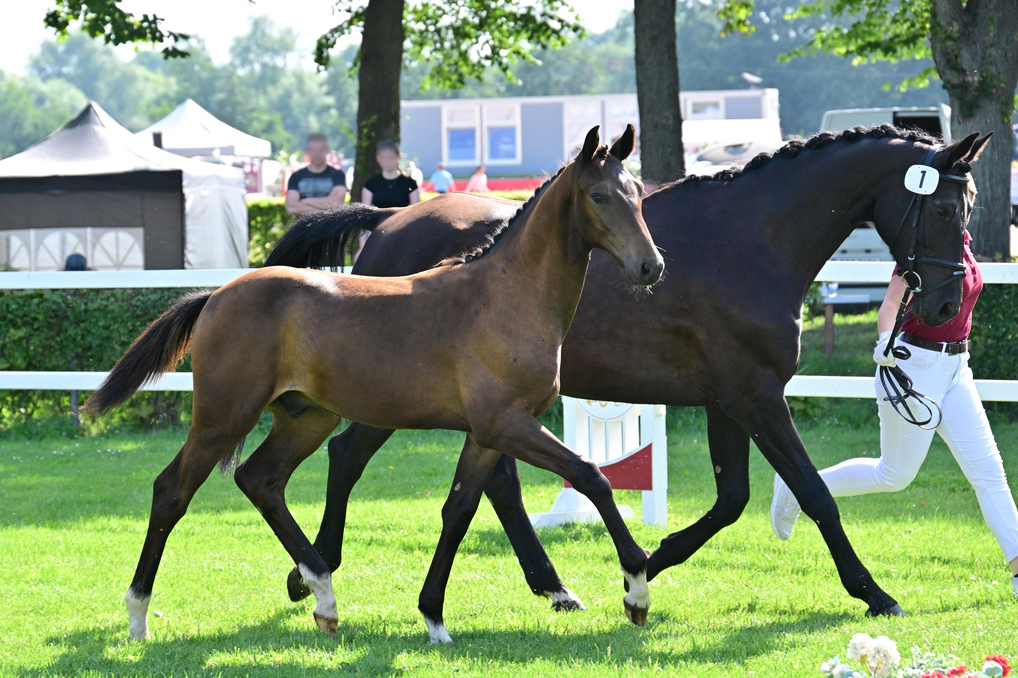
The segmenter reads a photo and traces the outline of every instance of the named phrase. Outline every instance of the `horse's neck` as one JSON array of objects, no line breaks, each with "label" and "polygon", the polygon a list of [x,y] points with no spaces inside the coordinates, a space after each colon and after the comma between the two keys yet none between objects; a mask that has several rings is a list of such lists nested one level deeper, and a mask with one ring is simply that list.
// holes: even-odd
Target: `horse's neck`
[{"label": "horse's neck", "polygon": [[535,311],[562,320],[562,331],[568,328],[580,296],[590,256],[590,249],[583,241],[576,225],[578,218],[573,209],[573,183],[571,177],[571,168],[567,168],[551,184],[544,188],[535,205],[513,225],[504,242],[489,255],[492,266],[503,268],[516,286],[518,296],[513,303],[526,304]]},{"label": "horse's neck", "polygon": [[[839,143],[818,151],[806,151],[783,168],[783,176],[779,179],[784,185],[776,188],[781,194],[781,208],[767,221],[764,236],[787,265],[787,271],[804,290],[813,282],[822,267],[856,227],[873,218],[873,204],[880,190],[893,178],[903,177],[907,167],[915,162],[922,151],[916,148],[914,155],[887,141],[866,140],[853,143]],[[887,224],[881,224],[881,237],[888,238]]]}]

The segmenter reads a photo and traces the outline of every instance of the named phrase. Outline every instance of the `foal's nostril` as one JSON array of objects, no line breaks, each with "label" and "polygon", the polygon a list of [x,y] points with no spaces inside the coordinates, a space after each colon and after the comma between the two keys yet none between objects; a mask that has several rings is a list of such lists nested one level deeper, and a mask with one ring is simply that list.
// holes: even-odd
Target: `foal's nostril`
[{"label": "foal's nostril", "polygon": [[650,277],[652,272],[652,267],[650,262],[645,260],[641,265],[640,274],[645,279]]},{"label": "foal's nostril", "polygon": [[958,307],[952,302],[946,302],[941,306],[940,313],[940,317],[946,321],[952,319],[957,315]]}]

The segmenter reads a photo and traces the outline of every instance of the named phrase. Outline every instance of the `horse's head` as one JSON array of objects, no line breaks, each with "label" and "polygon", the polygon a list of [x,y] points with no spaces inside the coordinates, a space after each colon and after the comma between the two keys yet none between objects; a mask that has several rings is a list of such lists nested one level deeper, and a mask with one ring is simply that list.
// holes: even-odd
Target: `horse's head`
[{"label": "horse's head", "polygon": [[587,134],[584,145],[574,162],[572,177],[576,188],[574,214],[578,215],[582,238],[591,246],[604,249],[623,265],[631,281],[637,285],[648,286],[658,282],[664,269],[664,261],[653,242],[642,216],[643,185],[624,167],[623,162],[633,151],[635,146],[635,128],[631,124],[610,149],[599,145],[598,126],[593,127]]},{"label": "horse's head", "polygon": [[[973,202],[968,183],[970,166],[978,157],[993,133],[980,138],[976,132],[964,139],[939,148],[933,147],[926,149],[927,156],[917,161],[918,167],[913,166],[907,179],[893,178],[874,205],[874,219],[905,278],[906,287],[919,289],[912,300],[913,314],[926,325],[939,326],[954,318],[960,309],[964,275],[963,256],[964,232],[970,216]],[[932,167],[936,172],[930,172],[923,167]]]}]

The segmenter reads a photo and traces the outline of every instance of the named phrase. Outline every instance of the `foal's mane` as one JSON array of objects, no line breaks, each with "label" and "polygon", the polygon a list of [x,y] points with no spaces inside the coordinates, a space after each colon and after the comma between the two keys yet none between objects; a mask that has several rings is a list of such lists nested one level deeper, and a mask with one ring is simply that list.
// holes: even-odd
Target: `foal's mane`
[{"label": "foal's mane", "polygon": [[[522,219],[525,213],[529,213],[537,202],[544,189],[556,180],[569,165],[565,165],[537,188],[534,193],[506,222],[484,236],[482,242],[468,249],[461,253],[447,258],[438,263],[436,267],[446,266],[455,264],[471,262],[480,258],[487,254],[511,228],[514,224]],[[606,154],[608,147],[604,147]]]},{"label": "foal's mane", "polygon": [[933,145],[942,143],[942,139],[917,129],[904,129],[888,124],[884,124],[871,127],[857,127],[836,133],[822,132],[805,139],[794,139],[772,153],[760,153],[742,167],[725,169],[711,175],[690,175],[680,180],[663,185],[661,189],[705,182],[727,182],[732,181],[747,173],[764,167],[776,158],[796,158],[801,151],[820,149],[839,142],[849,142],[867,139],[896,139]]}]

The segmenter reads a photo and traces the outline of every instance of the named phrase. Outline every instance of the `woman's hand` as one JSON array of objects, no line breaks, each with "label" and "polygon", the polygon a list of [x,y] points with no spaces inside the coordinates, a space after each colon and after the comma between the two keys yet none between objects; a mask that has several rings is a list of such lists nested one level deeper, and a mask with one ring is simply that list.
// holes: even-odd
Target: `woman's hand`
[{"label": "woman's hand", "polygon": [[873,358],[877,365],[892,367],[896,365],[896,360],[892,353],[885,354],[891,335],[891,331],[885,331],[880,333],[879,337],[876,344],[873,355]]}]

